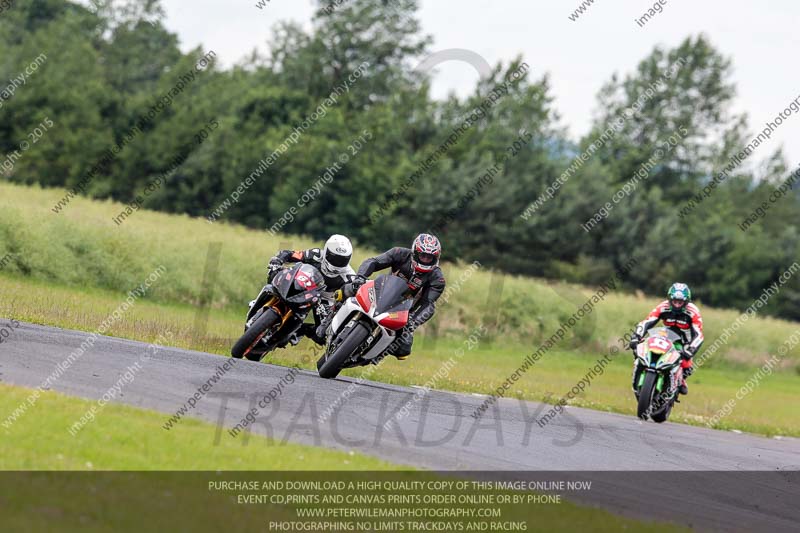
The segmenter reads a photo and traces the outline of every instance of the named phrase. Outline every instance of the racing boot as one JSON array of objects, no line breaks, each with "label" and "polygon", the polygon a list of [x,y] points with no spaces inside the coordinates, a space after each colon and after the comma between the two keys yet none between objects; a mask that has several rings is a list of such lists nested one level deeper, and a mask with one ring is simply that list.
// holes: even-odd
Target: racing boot
[{"label": "racing boot", "polygon": [[683,369],[683,377],[682,382],[679,388],[679,393],[682,395],[688,395],[688,387],[686,383],[686,379],[693,373],[693,367],[689,366]]}]

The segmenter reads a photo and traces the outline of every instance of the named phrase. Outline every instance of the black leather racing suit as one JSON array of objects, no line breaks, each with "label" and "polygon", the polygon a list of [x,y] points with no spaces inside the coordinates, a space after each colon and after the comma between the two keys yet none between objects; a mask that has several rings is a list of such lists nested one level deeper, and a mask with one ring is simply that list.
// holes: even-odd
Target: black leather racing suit
[{"label": "black leather racing suit", "polygon": [[414,300],[409,316],[409,322],[389,349],[391,355],[402,357],[410,354],[413,341],[413,331],[432,318],[435,312],[435,302],[444,292],[446,283],[442,270],[437,266],[428,272],[418,272],[413,268],[411,258],[411,248],[395,247],[377,256],[368,259],[363,262],[356,275],[367,278],[374,272],[390,268],[393,274],[405,280],[409,287],[410,293]]}]

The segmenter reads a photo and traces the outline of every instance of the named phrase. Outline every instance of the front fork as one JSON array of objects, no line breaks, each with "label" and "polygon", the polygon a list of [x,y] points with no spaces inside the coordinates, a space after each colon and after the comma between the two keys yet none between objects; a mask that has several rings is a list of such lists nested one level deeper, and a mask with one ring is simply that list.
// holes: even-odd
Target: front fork
[{"label": "front fork", "polygon": [[638,392],[641,386],[641,381],[643,378],[643,367],[639,364],[638,359],[634,359],[633,365],[632,378],[632,390],[638,399]]}]

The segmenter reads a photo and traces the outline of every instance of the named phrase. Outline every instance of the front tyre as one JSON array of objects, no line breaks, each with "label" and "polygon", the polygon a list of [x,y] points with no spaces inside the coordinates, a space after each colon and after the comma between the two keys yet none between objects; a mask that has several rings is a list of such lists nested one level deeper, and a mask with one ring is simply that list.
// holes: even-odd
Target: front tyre
[{"label": "front tyre", "polygon": [[655,387],[657,376],[657,374],[653,372],[647,372],[644,382],[639,392],[639,396],[637,410],[637,416],[643,420],[647,420],[655,392]]},{"label": "front tyre", "polygon": [[261,340],[274,326],[280,322],[281,317],[272,309],[268,309],[254,322],[234,345],[231,350],[232,357],[239,359],[246,356],[250,360],[258,361],[262,357],[249,357],[251,352]]},{"label": "front tyre", "polygon": [[674,403],[674,399],[670,399],[665,401],[663,406],[655,412],[651,413],[651,419],[657,423],[661,423],[665,422],[668,418]]},{"label": "front tyre", "polygon": [[353,326],[331,356],[326,359],[318,368],[319,376],[325,379],[332,379],[338,376],[345,362],[363,343],[369,335],[370,331],[362,322],[358,321]]}]

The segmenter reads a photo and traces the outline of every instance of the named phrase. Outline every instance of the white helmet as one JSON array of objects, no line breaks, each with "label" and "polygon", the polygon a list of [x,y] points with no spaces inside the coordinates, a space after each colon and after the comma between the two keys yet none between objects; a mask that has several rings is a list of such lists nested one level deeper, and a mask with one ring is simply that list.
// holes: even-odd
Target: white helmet
[{"label": "white helmet", "polygon": [[353,250],[352,245],[349,239],[342,235],[334,234],[326,242],[322,252],[321,265],[321,269],[324,274],[328,276],[334,276],[344,274],[348,269]]}]

